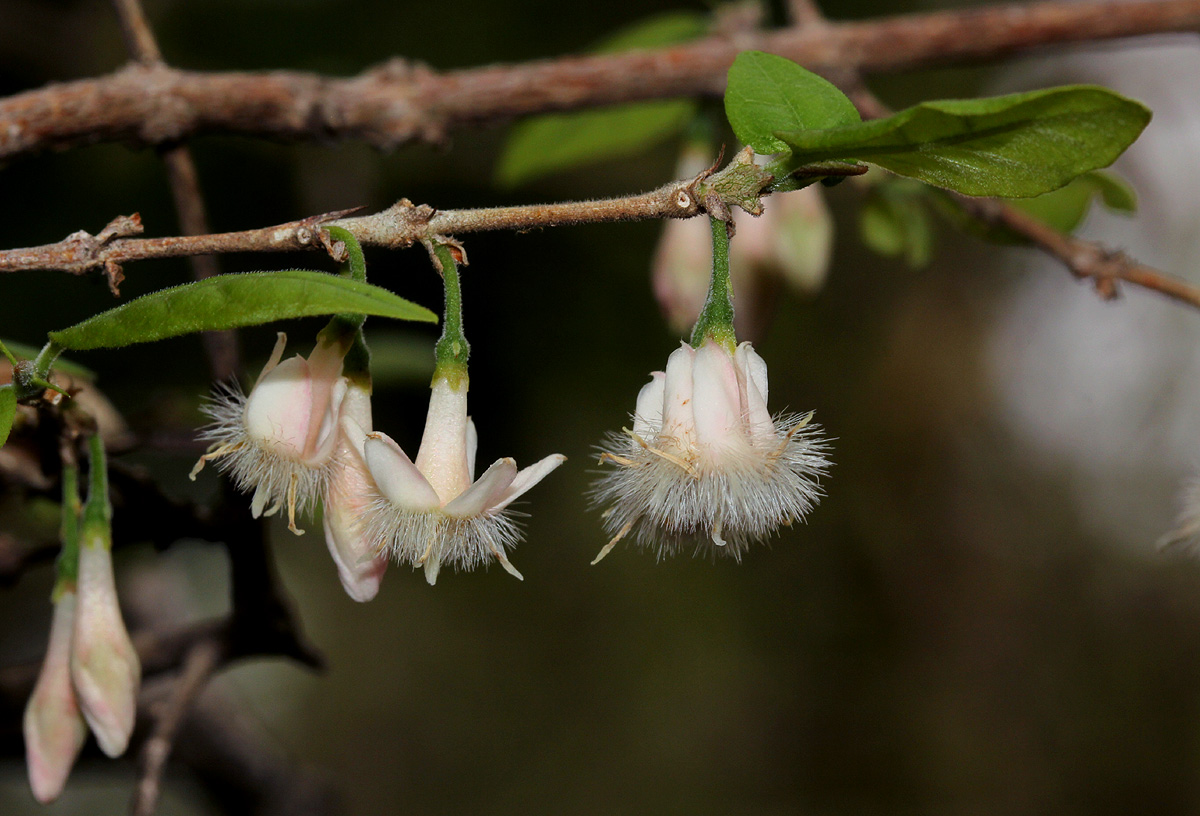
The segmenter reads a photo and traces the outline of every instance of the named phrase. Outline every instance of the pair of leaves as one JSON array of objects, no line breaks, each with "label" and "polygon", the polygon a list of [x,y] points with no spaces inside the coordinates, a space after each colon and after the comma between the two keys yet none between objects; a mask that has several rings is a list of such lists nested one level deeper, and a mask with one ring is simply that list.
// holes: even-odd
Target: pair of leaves
[{"label": "pair of leaves", "polygon": [[926,183],[974,196],[1032,197],[1057,189],[1084,173],[1109,165],[1136,139],[1151,117],[1143,105],[1101,87],[1071,86],[990,98],[925,102],[885,118],[863,122],[848,99],[832,84],[784,58],[760,52],[743,52],[730,69],[725,101],[727,115],[739,138],[760,153],[785,153],[772,167],[782,173],[816,162],[863,160]]},{"label": "pair of leaves", "polygon": [[[504,186],[515,186],[545,175],[590,162],[632,154],[680,132],[696,116],[697,104],[693,99],[670,99],[621,105],[585,112],[538,116],[525,120],[512,129],[496,172],[497,181]],[[679,44],[702,36],[708,28],[707,16],[698,13],[678,12],[653,17],[615,35],[592,49],[596,53],[606,53]]]}]

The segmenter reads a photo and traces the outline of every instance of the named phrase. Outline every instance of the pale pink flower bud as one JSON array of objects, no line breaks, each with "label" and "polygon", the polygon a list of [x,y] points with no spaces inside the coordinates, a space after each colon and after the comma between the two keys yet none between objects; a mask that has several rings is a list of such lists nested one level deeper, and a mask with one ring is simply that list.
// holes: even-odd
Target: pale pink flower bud
[{"label": "pale pink flower bud", "polygon": [[71,648],[70,669],[80,708],[102,751],[111,758],[124,753],[133,729],[141,674],[139,660],[123,621],[118,603],[110,551],[103,541],[85,534],[80,543],[77,588],[78,597]]},{"label": "pale pink flower bud", "polygon": [[314,505],[326,491],[334,467],[339,413],[348,383],[341,375],[345,346],[320,341],[307,359],[298,355],[280,363],[287,336],[279,332],[277,345],[248,397],[235,388],[222,390],[204,410],[214,421],[201,435],[214,446],[198,461],[191,474],[193,479],[208,460],[216,460],[242,491],[253,491],[251,509],[254,516],[273,514],[286,505],[290,530],[298,534],[304,533],[295,526],[296,513]]},{"label": "pale pink flower bud", "polygon": [[378,491],[366,527],[370,537],[379,542],[396,560],[423,567],[429,584],[434,584],[443,562],[466,570],[495,559],[513,576],[522,578],[505,554],[520,540],[519,530],[505,509],[566,459],[556,453],[519,472],[513,458],[498,459],[478,480],[474,476],[477,441],[474,424],[467,414],[467,384],[465,374],[455,386],[445,377],[438,377],[433,384],[426,424],[417,460],[413,462],[391,438],[381,433],[368,434],[363,446],[364,459]]},{"label": "pale pink flower bud", "polygon": [[324,529],[328,547],[338,569],[340,579],[347,594],[356,601],[365,602],[375,598],[388,563],[388,555],[380,552],[378,541],[368,536],[364,524],[374,497],[374,485],[363,456],[363,448],[367,433],[372,427],[370,396],[364,387],[351,382],[342,403],[341,418],[335,458],[337,465],[329,481],[324,506]]},{"label": "pale pink flower bud", "polygon": [[687,547],[740,558],[752,541],[759,540],[804,517],[821,497],[817,479],[830,467],[819,427],[808,423],[811,415],[785,414],[772,418],[767,408],[768,389],[766,364],[747,342],[731,350],[709,338],[697,350],[686,344],[671,354],[664,373],[656,372],[639,394],[631,431],[609,437],[600,461],[617,466],[599,479],[594,492],[596,504],[605,506],[604,523],[612,538],[595,561],[599,561],[625,536],[634,533],[639,544],[656,546],[661,556]]},{"label": "pale pink flower bud", "polygon": [[25,710],[23,724],[29,781],[35,798],[44,805],[57,798],[63,790],[70,771],[87,737],[87,727],[79,706],[71,679],[70,658],[77,595],[72,590],[61,591],[55,603],[47,651],[36,685]]}]

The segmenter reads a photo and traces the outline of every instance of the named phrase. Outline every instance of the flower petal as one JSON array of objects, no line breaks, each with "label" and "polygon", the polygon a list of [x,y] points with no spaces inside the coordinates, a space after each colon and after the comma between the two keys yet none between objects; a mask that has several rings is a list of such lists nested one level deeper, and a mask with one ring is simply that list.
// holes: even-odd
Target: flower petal
[{"label": "flower petal", "polygon": [[449,502],[465,491],[472,481],[468,461],[467,383],[464,378],[457,389],[451,387],[446,378],[440,378],[432,385],[428,414],[416,462],[417,469],[424,475],[443,503]]},{"label": "flower petal", "polygon": [[366,436],[363,446],[365,464],[381,494],[399,508],[412,512],[426,512],[437,509],[441,504],[435,490],[398,445],[388,435],[376,432]]},{"label": "flower petal", "polygon": [[566,456],[559,454],[552,454],[536,463],[521,470],[492,509],[500,510],[522,495],[542,480],[547,475],[566,461]]},{"label": "flower petal", "polygon": [[692,402],[693,394],[693,362],[696,352],[688,344],[682,343],[680,348],[669,356],[665,371],[664,386],[664,402],[660,435],[679,438],[689,437],[694,433],[695,427]]},{"label": "flower petal", "polygon": [[[387,555],[380,554],[381,544],[366,536],[362,523],[371,503],[371,477],[362,455],[366,434],[350,414],[362,417],[364,413],[360,407],[349,411],[342,418],[337,451],[338,468],[331,479],[325,499],[323,524],[328,548],[338,570],[340,580],[347,594],[356,602],[370,601],[377,593],[388,564]],[[348,410],[367,395],[361,389],[352,388],[346,397]],[[364,416],[369,420],[369,401]]]},{"label": "flower petal", "polygon": [[318,458],[321,447],[326,447],[326,457],[333,445],[329,441],[336,432],[337,413],[345,388],[345,381],[341,376],[346,348],[339,343],[326,343],[319,341],[307,360],[310,381],[312,406],[310,410],[311,417],[304,448],[306,457]]},{"label": "flower petal", "polygon": [[35,797],[42,805],[53,801],[62,792],[71,769],[87,738],[87,727],[79,707],[71,680],[69,663],[76,599],[75,592],[67,591],[62,594],[55,604],[48,648],[36,685],[25,710],[23,723],[29,783]]},{"label": "flower petal", "polygon": [[746,418],[752,433],[757,436],[774,436],[775,432],[774,423],[767,407],[767,367],[765,362],[754,350],[749,342],[743,342],[737,349],[735,357],[739,378],[739,388],[743,391],[744,397],[743,404],[746,410]]},{"label": "flower petal", "polygon": [[732,354],[711,340],[704,343],[696,354],[694,366],[694,401],[693,405],[698,443],[722,449],[741,437],[742,423],[737,372]]},{"label": "flower petal", "polygon": [[303,457],[312,419],[313,401],[312,383],[307,362],[298,355],[279,364],[257,384],[248,397],[245,406],[244,418],[247,435],[262,444],[279,449],[280,454],[296,459]]},{"label": "flower petal", "polygon": [[471,417],[468,415],[466,433],[466,448],[469,478],[474,482],[475,476],[475,470],[478,439],[476,427]]},{"label": "flower petal", "polygon": [[[638,395],[633,422],[633,433],[644,440],[653,440],[663,423],[663,411],[665,382],[666,378],[664,372],[652,372],[651,381],[642,387]],[[635,441],[631,441],[635,448],[640,445]]]},{"label": "flower petal", "polygon": [[83,541],[80,546],[78,581],[78,603],[75,614],[71,661],[71,675],[81,710],[102,751],[111,758],[123,754],[133,729],[140,678],[140,664],[123,622],[117,602],[110,550],[102,543]]},{"label": "flower petal", "polygon": [[285,332],[277,332],[277,341],[267,362],[260,373],[255,383],[255,388],[268,373],[276,367],[281,359],[286,346],[287,338]]},{"label": "flower petal", "polygon": [[511,458],[503,458],[495,462],[480,478],[458,497],[444,506],[445,515],[461,518],[471,518],[482,514],[495,506],[512,483],[517,473],[515,461]]}]

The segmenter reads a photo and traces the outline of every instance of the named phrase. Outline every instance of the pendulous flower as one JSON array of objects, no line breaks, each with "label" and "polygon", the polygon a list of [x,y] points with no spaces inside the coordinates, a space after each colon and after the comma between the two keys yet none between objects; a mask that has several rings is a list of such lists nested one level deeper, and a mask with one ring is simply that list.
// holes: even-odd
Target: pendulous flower
[{"label": "pendulous flower", "polygon": [[334,457],[337,464],[329,480],[325,496],[323,522],[327,545],[338,569],[340,579],[347,594],[356,601],[365,602],[375,598],[388,563],[388,555],[380,552],[380,545],[366,531],[364,521],[373,500],[373,482],[363,457],[363,444],[366,434],[373,426],[369,392],[365,386],[350,379],[343,402]]},{"label": "pendulous flower", "polygon": [[71,676],[82,712],[102,751],[112,758],[124,753],[133,729],[141,674],[140,662],[124,624],[118,603],[109,541],[105,533],[90,532],[86,520],[79,550],[77,596],[70,662]]},{"label": "pendulous flower", "polygon": [[25,710],[23,724],[29,782],[35,798],[42,804],[50,803],[61,794],[71,769],[87,737],[88,730],[71,681],[70,658],[76,603],[76,596],[73,587],[57,591],[47,652],[33,692]]},{"label": "pendulous flower", "polygon": [[423,567],[428,583],[434,584],[443,563],[467,570],[495,559],[517,579],[522,577],[509,561],[506,553],[520,541],[520,532],[507,507],[566,460],[561,454],[553,454],[519,472],[512,457],[499,459],[478,479],[474,479],[477,438],[474,424],[467,414],[467,376],[463,374],[435,377],[424,432],[415,464],[391,438],[381,433],[366,434],[362,443],[363,457],[376,489],[364,526],[370,539],[399,562]]},{"label": "pendulous flower", "polygon": [[280,363],[287,337],[281,332],[272,354],[249,395],[244,395],[236,385],[222,388],[203,410],[214,420],[201,434],[201,438],[212,443],[210,451],[200,458],[190,475],[193,480],[208,460],[215,460],[243,492],[254,491],[251,508],[254,517],[273,514],[286,504],[289,529],[298,535],[304,532],[295,526],[296,513],[314,507],[326,491],[336,464],[337,432],[341,404],[348,385],[340,373],[347,348],[343,342],[321,338],[307,359],[297,355]]}]

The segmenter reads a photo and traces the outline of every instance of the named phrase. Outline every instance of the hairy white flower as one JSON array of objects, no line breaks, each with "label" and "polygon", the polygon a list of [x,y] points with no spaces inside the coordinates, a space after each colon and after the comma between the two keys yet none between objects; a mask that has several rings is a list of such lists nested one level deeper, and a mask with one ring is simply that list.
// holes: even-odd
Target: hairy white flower
[{"label": "hairy white flower", "polygon": [[193,480],[208,460],[215,460],[242,491],[254,491],[251,508],[254,516],[273,514],[286,504],[290,531],[304,533],[294,525],[297,512],[311,509],[325,493],[334,469],[339,411],[348,384],[341,374],[345,348],[335,343],[319,343],[307,359],[297,355],[280,363],[287,336],[279,332],[277,345],[248,397],[236,385],[219,390],[213,400],[202,409],[214,420],[200,435],[212,444],[211,450],[200,458],[190,475]]},{"label": "hairy white flower", "polygon": [[474,475],[477,438],[474,424],[467,414],[467,390],[465,374],[455,386],[444,376],[434,381],[423,438],[415,464],[391,438],[381,433],[366,434],[362,444],[363,457],[376,488],[364,525],[368,537],[399,562],[423,567],[427,581],[433,585],[444,562],[466,571],[495,559],[514,577],[522,577],[509,561],[506,553],[520,541],[520,533],[507,507],[566,460],[556,453],[519,472],[512,458],[500,458],[476,481]]},{"label": "hairy white flower", "polygon": [[323,524],[327,545],[338,569],[340,579],[347,594],[356,601],[365,602],[375,598],[388,563],[388,557],[366,531],[364,521],[373,500],[373,482],[362,454],[366,432],[372,427],[370,396],[364,387],[351,382],[343,400],[335,459],[337,464],[332,473],[325,496]]},{"label": "hairy white flower", "polygon": [[697,350],[686,344],[670,355],[665,372],[655,372],[639,394],[632,429],[608,438],[599,461],[616,466],[600,477],[593,491],[594,504],[605,507],[604,524],[612,538],[592,563],[598,562],[621,540],[632,533],[641,547],[655,547],[660,557],[691,547],[696,552],[722,553],[738,560],[751,544],[804,517],[822,496],[817,479],[828,470],[827,445],[808,415],[786,414],[772,417],[767,409],[767,367],[747,341],[733,351],[709,338]]},{"label": "hairy white flower", "polygon": [[29,782],[35,798],[43,805],[52,801],[62,792],[71,769],[87,737],[88,729],[80,709],[70,675],[70,655],[76,603],[74,589],[63,591],[55,601],[48,648],[36,685],[25,710],[23,724]]}]

